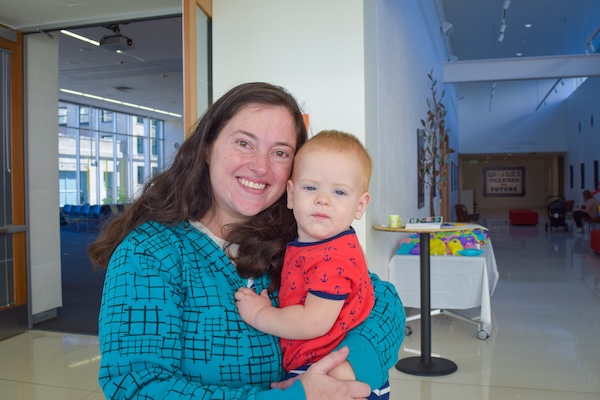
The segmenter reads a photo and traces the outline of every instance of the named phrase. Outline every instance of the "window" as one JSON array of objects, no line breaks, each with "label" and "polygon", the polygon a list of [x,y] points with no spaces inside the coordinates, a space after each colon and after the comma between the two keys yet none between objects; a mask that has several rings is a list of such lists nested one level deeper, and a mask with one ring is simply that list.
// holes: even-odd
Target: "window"
[{"label": "window", "polygon": [[137,169],[137,180],[138,184],[143,184],[144,180],[144,167],[142,166],[138,166]]},{"label": "window", "polygon": [[[131,202],[140,191],[144,182],[152,174],[163,169],[163,159],[162,152],[164,148],[162,135],[163,121],[158,120],[153,124],[157,127],[155,135],[151,133],[150,118],[99,109],[87,105],[59,101],[58,107],[59,199],[61,205],[85,202],[92,204],[105,204]],[[87,122],[86,126],[78,123],[80,117]],[[108,118],[113,122],[102,124]],[[144,123],[137,124],[138,119]]]},{"label": "window", "polygon": [[112,122],[113,120],[113,112],[105,110],[102,110],[102,117],[101,119],[103,123]]},{"label": "window", "polygon": [[62,126],[66,126],[67,124],[67,108],[65,107],[59,107],[58,112],[58,124]]},{"label": "window", "polygon": [[598,160],[594,160],[594,189],[596,190],[598,189],[600,184],[599,179],[599,164]]},{"label": "window", "polygon": [[89,125],[90,121],[90,111],[89,107],[80,107],[79,110],[79,124],[82,125]]},{"label": "window", "polygon": [[139,124],[143,125],[144,123],[144,118],[139,116],[137,117],[136,118],[136,123]]},{"label": "window", "polygon": [[76,174],[74,171],[59,171],[59,204],[61,207],[66,204],[74,205],[79,204],[77,195]]}]

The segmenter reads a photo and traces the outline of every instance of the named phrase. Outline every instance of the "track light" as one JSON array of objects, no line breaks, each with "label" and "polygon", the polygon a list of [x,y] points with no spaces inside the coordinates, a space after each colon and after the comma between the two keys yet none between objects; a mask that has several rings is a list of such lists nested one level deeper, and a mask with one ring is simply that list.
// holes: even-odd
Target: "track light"
[{"label": "track light", "polygon": [[500,34],[498,38],[498,42],[502,42],[504,38],[504,33],[500,33]]},{"label": "track light", "polygon": [[505,0],[503,4],[503,8],[504,10],[508,10],[509,6],[510,6],[511,0]]}]

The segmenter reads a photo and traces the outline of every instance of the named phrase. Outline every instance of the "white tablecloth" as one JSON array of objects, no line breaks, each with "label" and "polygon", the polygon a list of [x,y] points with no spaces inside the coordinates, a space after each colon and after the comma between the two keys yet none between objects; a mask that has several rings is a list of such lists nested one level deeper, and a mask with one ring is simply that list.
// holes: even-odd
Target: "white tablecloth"
[{"label": "white tablecloth", "polygon": [[[490,297],[495,289],[499,276],[491,240],[483,247],[484,253],[480,256],[431,256],[430,269],[430,277],[431,309],[468,309],[480,306],[480,320],[482,324],[482,329],[489,334],[492,326]],[[389,263],[390,275],[390,282],[394,284],[405,307],[420,308],[420,257],[416,255],[394,255]]]}]

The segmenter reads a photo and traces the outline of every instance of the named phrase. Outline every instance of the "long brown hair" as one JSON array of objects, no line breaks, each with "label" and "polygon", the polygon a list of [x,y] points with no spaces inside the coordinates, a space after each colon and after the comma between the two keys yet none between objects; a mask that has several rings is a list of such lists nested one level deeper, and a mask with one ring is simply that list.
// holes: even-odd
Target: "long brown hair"
[{"label": "long brown hair", "polygon": [[[207,161],[208,151],[226,124],[242,108],[250,104],[259,104],[285,107],[294,118],[297,135],[296,151],[306,141],[307,133],[300,109],[296,101],[288,91],[281,87],[261,82],[242,84],[231,89],[210,107],[198,122],[193,132],[182,144],[172,164],[169,168],[146,183],[140,195],[132,205],[105,225],[96,241],[89,246],[88,253],[93,264],[106,268],[114,251],[131,230],[148,221],[156,221],[166,225],[173,226],[189,219],[198,220],[210,210],[214,202]],[[296,229],[292,213],[287,209],[284,195],[275,204],[231,230],[231,234],[225,239],[240,246],[235,262],[240,276],[255,277],[266,271],[278,283],[278,271],[281,265],[285,243],[294,238]]]}]

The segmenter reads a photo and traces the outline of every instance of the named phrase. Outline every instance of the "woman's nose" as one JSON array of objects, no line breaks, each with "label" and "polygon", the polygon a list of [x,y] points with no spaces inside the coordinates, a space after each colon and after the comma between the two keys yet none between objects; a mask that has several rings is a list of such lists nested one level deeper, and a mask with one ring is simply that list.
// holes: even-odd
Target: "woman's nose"
[{"label": "woman's nose", "polygon": [[252,171],[258,175],[262,175],[268,172],[269,166],[269,154],[264,154],[256,153],[249,166]]}]

